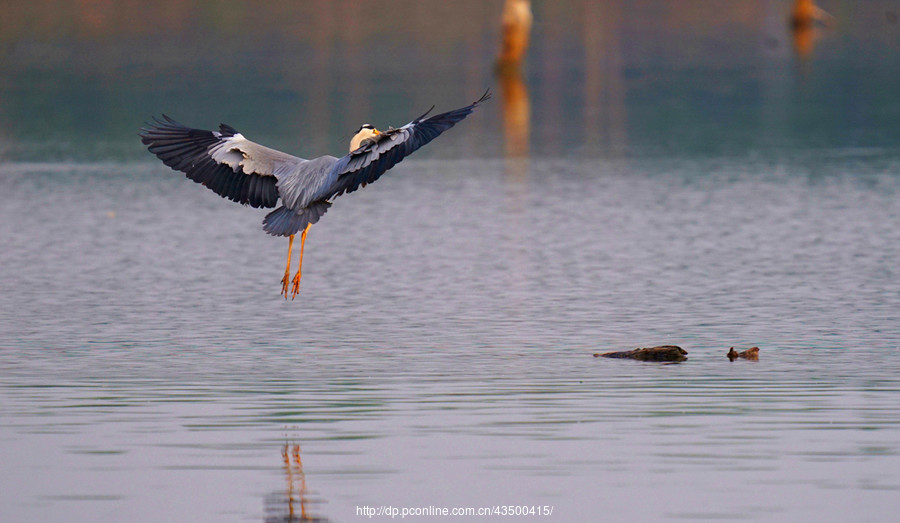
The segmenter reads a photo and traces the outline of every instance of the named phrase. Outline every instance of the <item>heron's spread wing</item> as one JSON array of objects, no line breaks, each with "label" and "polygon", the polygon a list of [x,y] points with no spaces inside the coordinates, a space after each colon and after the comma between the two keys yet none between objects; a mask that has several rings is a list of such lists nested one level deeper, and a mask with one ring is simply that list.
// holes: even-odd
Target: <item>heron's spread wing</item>
[{"label": "heron's spread wing", "polygon": [[288,172],[306,160],[262,146],[246,139],[232,127],[222,124],[219,131],[212,131],[188,128],[164,115],[162,120],[156,119],[140,132],[142,142],[169,167],[183,172],[191,179],[204,185],[218,194],[233,201],[257,207],[274,207],[278,199],[277,181],[280,174]]},{"label": "heron's spread wing", "polygon": [[481,103],[490,97],[490,92],[486,91],[480,99],[465,107],[426,118],[427,113],[398,129],[391,129],[382,133],[373,140],[365,140],[359,148],[338,160],[331,171],[329,177],[331,182],[327,188],[327,194],[321,195],[326,200],[346,192],[351,192],[376,180],[385,172],[413,152],[428,143],[466,117]]}]

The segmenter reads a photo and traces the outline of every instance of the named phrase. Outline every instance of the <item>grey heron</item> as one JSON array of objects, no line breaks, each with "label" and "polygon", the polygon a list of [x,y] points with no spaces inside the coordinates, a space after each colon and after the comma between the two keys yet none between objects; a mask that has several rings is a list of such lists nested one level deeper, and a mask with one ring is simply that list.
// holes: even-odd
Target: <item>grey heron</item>
[{"label": "grey heron", "polygon": [[[172,169],[184,172],[188,178],[207,187],[224,198],[256,208],[271,208],[282,204],[263,219],[263,228],[269,235],[289,237],[287,261],[281,292],[286,299],[290,285],[293,300],[299,292],[303,254],[307,232],[331,206],[334,198],[374,182],[391,167],[465,118],[481,103],[490,97],[489,89],[474,103],[458,109],[428,117],[433,108],[402,127],[380,131],[370,124],[363,124],[350,141],[349,153],[339,158],[327,155],[308,160],[257,144],[247,139],[233,127],[221,123],[218,131],[195,129],[183,125],[165,115],[146,124],[139,135],[149,150]],[[291,255],[295,236],[299,231],[301,235],[300,259],[295,277],[290,279]]]}]

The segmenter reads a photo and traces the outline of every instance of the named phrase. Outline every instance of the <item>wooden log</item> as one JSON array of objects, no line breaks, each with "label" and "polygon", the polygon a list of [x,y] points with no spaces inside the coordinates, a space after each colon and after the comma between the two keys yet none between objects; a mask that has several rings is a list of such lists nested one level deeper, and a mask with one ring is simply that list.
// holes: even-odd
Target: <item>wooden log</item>
[{"label": "wooden log", "polygon": [[746,350],[739,352],[735,351],[734,347],[731,347],[727,355],[730,361],[740,358],[751,360],[758,360],[759,347],[752,347]]},{"label": "wooden log", "polygon": [[671,345],[665,345],[648,348],[640,348],[629,351],[602,353],[595,353],[593,357],[621,358],[648,361],[678,362],[686,360],[687,351],[677,346]]}]

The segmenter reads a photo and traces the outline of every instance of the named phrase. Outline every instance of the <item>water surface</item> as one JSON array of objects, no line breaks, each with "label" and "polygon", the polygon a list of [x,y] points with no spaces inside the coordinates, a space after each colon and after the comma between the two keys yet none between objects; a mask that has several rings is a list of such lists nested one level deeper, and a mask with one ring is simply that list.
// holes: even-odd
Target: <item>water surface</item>
[{"label": "water surface", "polygon": [[[756,9],[747,1],[727,15],[706,16],[698,6],[652,19],[641,9],[613,3],[598,13],[586,2],[535,6],[542,19],[522,82],[530,107],[530,128],[512,148],[503,113],[512,109],[489,69],[497,28],[442,13],[451,29],[403,33],[420,44],[416,50],[371,33],[352,33],[325,15],[315,36],[289,36],[299,15],[281,11],[269,35],[245,30],[198,7],[167,12],[163,30],[120,31],[134,13],[125,8],[90,32],[84,20],[67,33],[45,12],[5,47],[0,105],[0,407],[0,519],[97,521],[360,520],[357,507],[437,507],[551,506],[550,520],[892,520],[900,487],[900,280],[900,170],[897,32],[878,1],[852,13],[842,2],[824,6],[848,20],[800,60],[784,31],[779,4]],[[158,164],[134,136],[142,121],[164,110],[193,125],[233,124],[253,139],[305,156],[342,152],[345,136],[365,120],[398,126],[435,103],[446,109],[474,100],[488,84],[497,91],[491,103],[366,189],[339,199],[308,237],[301,294],[295,302],[278,297],[287,242],[259,231],[265,211],[238,207]],[[674,343],[690,352],[686,363],[663,365],[593,358],[595,352]],[[760,361],[727,361],[727,348],[761,347]],[[202,52],[221,37],[232,61]],[[580,13],[600,22],[566,31]],[[202,30],[183,32],[179,19]],[[83,50],[93,59],[66,60]]]}]

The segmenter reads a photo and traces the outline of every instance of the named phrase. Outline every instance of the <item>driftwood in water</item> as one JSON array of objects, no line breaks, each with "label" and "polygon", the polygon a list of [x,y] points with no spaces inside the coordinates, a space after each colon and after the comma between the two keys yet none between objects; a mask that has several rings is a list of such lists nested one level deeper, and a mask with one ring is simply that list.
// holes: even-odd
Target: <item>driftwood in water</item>
[{"label": "driftwood in water", "polygon": [[754,347],[750,348],[741,352],[734,351],[736,350],[732,346],[727,354],[727,356],[731,362],[738,358],[742,358],[750,360],[758,360],[759,347]]},{"label": "driftwood in water", "polygon": [[593,357],[621,358],[645,361],[656,361],[677,362],[686,360],[687,351],[677,346],[671,345],[665,345],[648,348],[640,348],[630,351],[603,353],[604,354],[595,353]]}]

